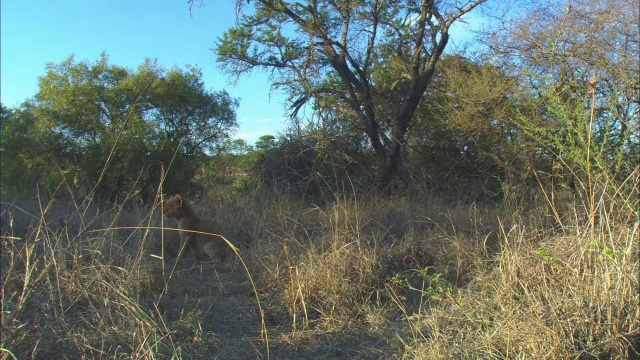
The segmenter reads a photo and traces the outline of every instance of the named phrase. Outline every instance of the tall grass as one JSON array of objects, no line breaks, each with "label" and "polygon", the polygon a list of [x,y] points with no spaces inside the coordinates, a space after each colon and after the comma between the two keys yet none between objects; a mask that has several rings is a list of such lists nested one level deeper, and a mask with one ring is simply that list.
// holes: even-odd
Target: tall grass
[{"label": "tall grass", "polygon": [[[604,177],[592,179],[592,190],[568,203],[545,201],[526,205],[515,199],[492,205],[446,203],[430,195],[414,194],[410,197],[338,196],[321,206],[263,190],[242,194],[214,192],[197,202],[202,213],[214,220],[225,237],[238,245],[257,286],[257,296],[265,309],[270,339],[270,354],[275,358],[290,357],[312,345],[316,351],[302,356],[313,357],[336,352],[364,358],[384,356],[415,359],[628,358],[638,351],[640,328],[637,191],[640,175],[638,170],[615,186]],[[122,205],[107,209],[56,199],[45,201],[10,201],[5,198],[2,205],[2,329],[0,358],[190,358],[205,357],[246,358],[267,357],[252,289],[234,267],[193,267],[193,259],[175,260],[176,251],[162,246],[179,243],[176,234],[151,229],[163,225],[158,208]],[[351,339],[337,352],[335,336]],[[138,230],[108,230],[137,226]],[[557,192],[554,199],[571,197]]]},{"label": "tall grass", "polygon": [[[519,216],[512,220],[513,226],[501,228],[501,250],[496,256],[491,267],[472,276],[473,280],[468,286],[456,289],[425,312],[424,316],[408,320],[429,329],[428,335],[422,334],[408,343],[405,352],[407,358],[432,359],[443,358],[494,358],[498,359],[519,358],[637,358],[640,338],[640,299],[638,284],[638,242],[640,231],[637,217],[625,207],[619,208],[602,199],[586,218],[574,213],[575,223],[564,222],[563,234],[543,233],[541,238],[539,228],[526,226],[527,220]],[[627,179],[638,185],[637,173],[636,179]],[[591,221],[597,215],[598,221]]]},{"label": "tall grass", "polygon": [[[157,232],[145,231],[144,227],[159,220],[155,212],[145,213],[140,209],[115,207],[106,211],[90,205],[73,208],[54,200],[21,205],[31,208],[34,212],[4,201],[2,208],[2,331],[1,345],[4,358],[47,358],[112,357],[155,358],[161,355],[181,354],[185,345],[175,343],[175,332],[168,328],[157,298],[167,285],[159,262],[151,260],[150,253],[161,253],[158,243],[153,237],[160,237]],[[119,226],[141,226],[141,231],[94,231]],[[15,220],[27,216],[31,221]],[[19,228],[17,224],[30,224]]]},{"label": "tall grass", "polygon": [[[531,132],[532,138],[540,140],[540,146],[553,154],[553,170],[551,174],[535,173],[538,182],[537,201],[523,203],[522,198],[506,190],[502,214],[498,216],[498,251],[492,256],[485,257],[486,266],[470,270],[468,284],[453,288],[426,306],[420,315],[406,318],[413,329],[420,329],[404,342],[403,358],[416,359],[450,359],[469,358],[510,359],[564,358],[583,359],[623,359],[640,357],[640,300],[638,247],[640,236],[640,171],[635,160],[624,158],[625,148],[617,148],[616,162],[612,164],[610,150],[593,139],[595,90],[591,90],[593,97],[571,109],[552,96],[550,110],[568,125],[564,132],[537,127],[527,119],[521,119],[523,130]],[[421,288],[417,292],[424,293],[429,289]],[[588,110],[583,104],[592,104]]]}]

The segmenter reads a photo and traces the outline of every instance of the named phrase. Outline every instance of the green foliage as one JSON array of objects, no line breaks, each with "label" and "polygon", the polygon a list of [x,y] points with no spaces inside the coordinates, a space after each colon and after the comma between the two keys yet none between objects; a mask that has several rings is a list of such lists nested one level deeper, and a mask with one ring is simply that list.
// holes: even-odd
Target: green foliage
[{"label": "green foliage", "polygon": [[202,183],[202,186],[207,188],[208,192],[214,191],[243,190],[247,188],[251,182],[250,173],[256,158],[254,151],[252,146],[242,139],[226,139],[218,145],[213,154],[208,159],[198,180]]},{"label": "green foliage", "polygon": [[98,194],[105,202],[140,195],[147,199],[153,197],[164,173],[165,192],[191,191],[191,179],[217,143],[228,137],[231,130],[236,126],[235,109],[239,103],[224,92],[211,92],[205,89],[200,71],[195,68],[166,70],[148,60],[135,71],[110,64],[105,54],[96,63],[76,62],[72,56],[61,63],[47,65],[47,73],[39,80],[39,90],[34,99],[11,111],[3,109],[2,124],[2,192],[13,191],[32,194],[36,184],[49,191],[58,186],[64,177],[68,186],[78,187],[91,195]]},{"label": "green foliage", "polygon": [[255,144],[255,148],[260,151],[264,151],[268,150],[272,148],[276,145],[276,137],[272,135],[262,135]]},{"label": "green foliage", "polygon": [[451,294],[453,290],[453,284],[444,278],[442,273],[435,272],[429,266],[421,269],[408,270],[390,277],[389,281],[396,286],[408,289],[419,293],[422,301],[431,300],[441,300],[443,297]]},{"label": "green foliage", "polygon": [[73,144],[58,131],[48,131],[38,123],[33,104],[25,103],[20,109],[8,109],[2,106],[2,116],[1,120],[2,128],[0,151],[0,178],[3,193],[13,193],[26,192],[33,193],[36,184],[41,182],[45,188],[49,185],[53,186],[58,185],[65,174],[64,171],[73,170],[72,163]]},{"label": "green foliage", "polygon": [[557,261],[554,257],[552,253],[547,249],[542,248],[535,251],[536,255],[541,258],[544,263],[548,265],[553,269],[556,270],[560,268],[560,266]]},{"label": "green foliage", "polygon": [[153,91],[151,118],[160,128],[166,140],[181,147],[184,154],[188,156],[200,156],[213,152],[220,139],[228,138],[230,130],[236,126],[235,110],[238,105],[238,101],[230,97],[226,91],[216,92],[207,92],[202,79],[202,74],[199,69],[191,67],[184,71],[177,69],[173,69],[154,82]]}]

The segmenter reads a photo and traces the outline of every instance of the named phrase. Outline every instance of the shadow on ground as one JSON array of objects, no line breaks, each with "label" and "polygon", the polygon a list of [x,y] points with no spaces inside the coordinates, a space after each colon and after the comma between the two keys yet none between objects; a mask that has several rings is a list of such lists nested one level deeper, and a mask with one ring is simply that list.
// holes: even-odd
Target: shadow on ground
[{"label": "shadow on ground", "polygon": [[241,267],[227,264],[223,267],[207,264],[200,266],[185,265],[184,269],[176,270],[173,274],[166,292],[161,296],[158,307],[165,321],[175,324],[176,338],[182,344],[192,344],[188,353],[202,358],[241,359],[268,358],[275,359],[379,359],[394,352],[390,339],[394,336],[378,329],[374,330],[349,324],[349,331],[303,330],[293,332],[291,316],[279,307],[261,298],[261,305],[265,313],[264,319],[268,336],[269,355],[262,337],[262,321],[251,284]]}]

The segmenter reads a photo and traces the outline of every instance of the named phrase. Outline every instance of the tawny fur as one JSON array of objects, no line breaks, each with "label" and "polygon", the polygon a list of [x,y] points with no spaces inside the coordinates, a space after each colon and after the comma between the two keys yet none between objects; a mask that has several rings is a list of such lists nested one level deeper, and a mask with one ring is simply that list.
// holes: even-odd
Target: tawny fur
[{"label": "tawny fur", "polygon": [[183,231],[181,230],[191,230],[209,233],[216,234],[212,226],[201,220],[192,207],[188,200],[177,194],[166,200],[164,207],[164,215],[168,217],[176,219],[180,230],[180,235],[184,248],[180,255],[190,246],[198,262],[224,261],[229,253],[229,248],[225,241],[219,237],[215,236]]}]

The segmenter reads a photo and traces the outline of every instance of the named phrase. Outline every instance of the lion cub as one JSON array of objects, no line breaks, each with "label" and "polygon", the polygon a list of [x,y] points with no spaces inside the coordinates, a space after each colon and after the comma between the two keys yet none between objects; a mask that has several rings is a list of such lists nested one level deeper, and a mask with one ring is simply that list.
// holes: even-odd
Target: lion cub
[{"label": "lion cub", "polygon": [[176,219],[180,230],[180,237],[185,249],[190,246],[198,262],[209,262],[214,260],[223,261],[225,260],[230,250],[228,245],[224,240],[219,237],[210,235],[184,231],[181,230],[191,230],[216,234],[212,226],[201,221],[188,201],[180,195],[176,194],[165,201],[164,210],[165,216]]}]

